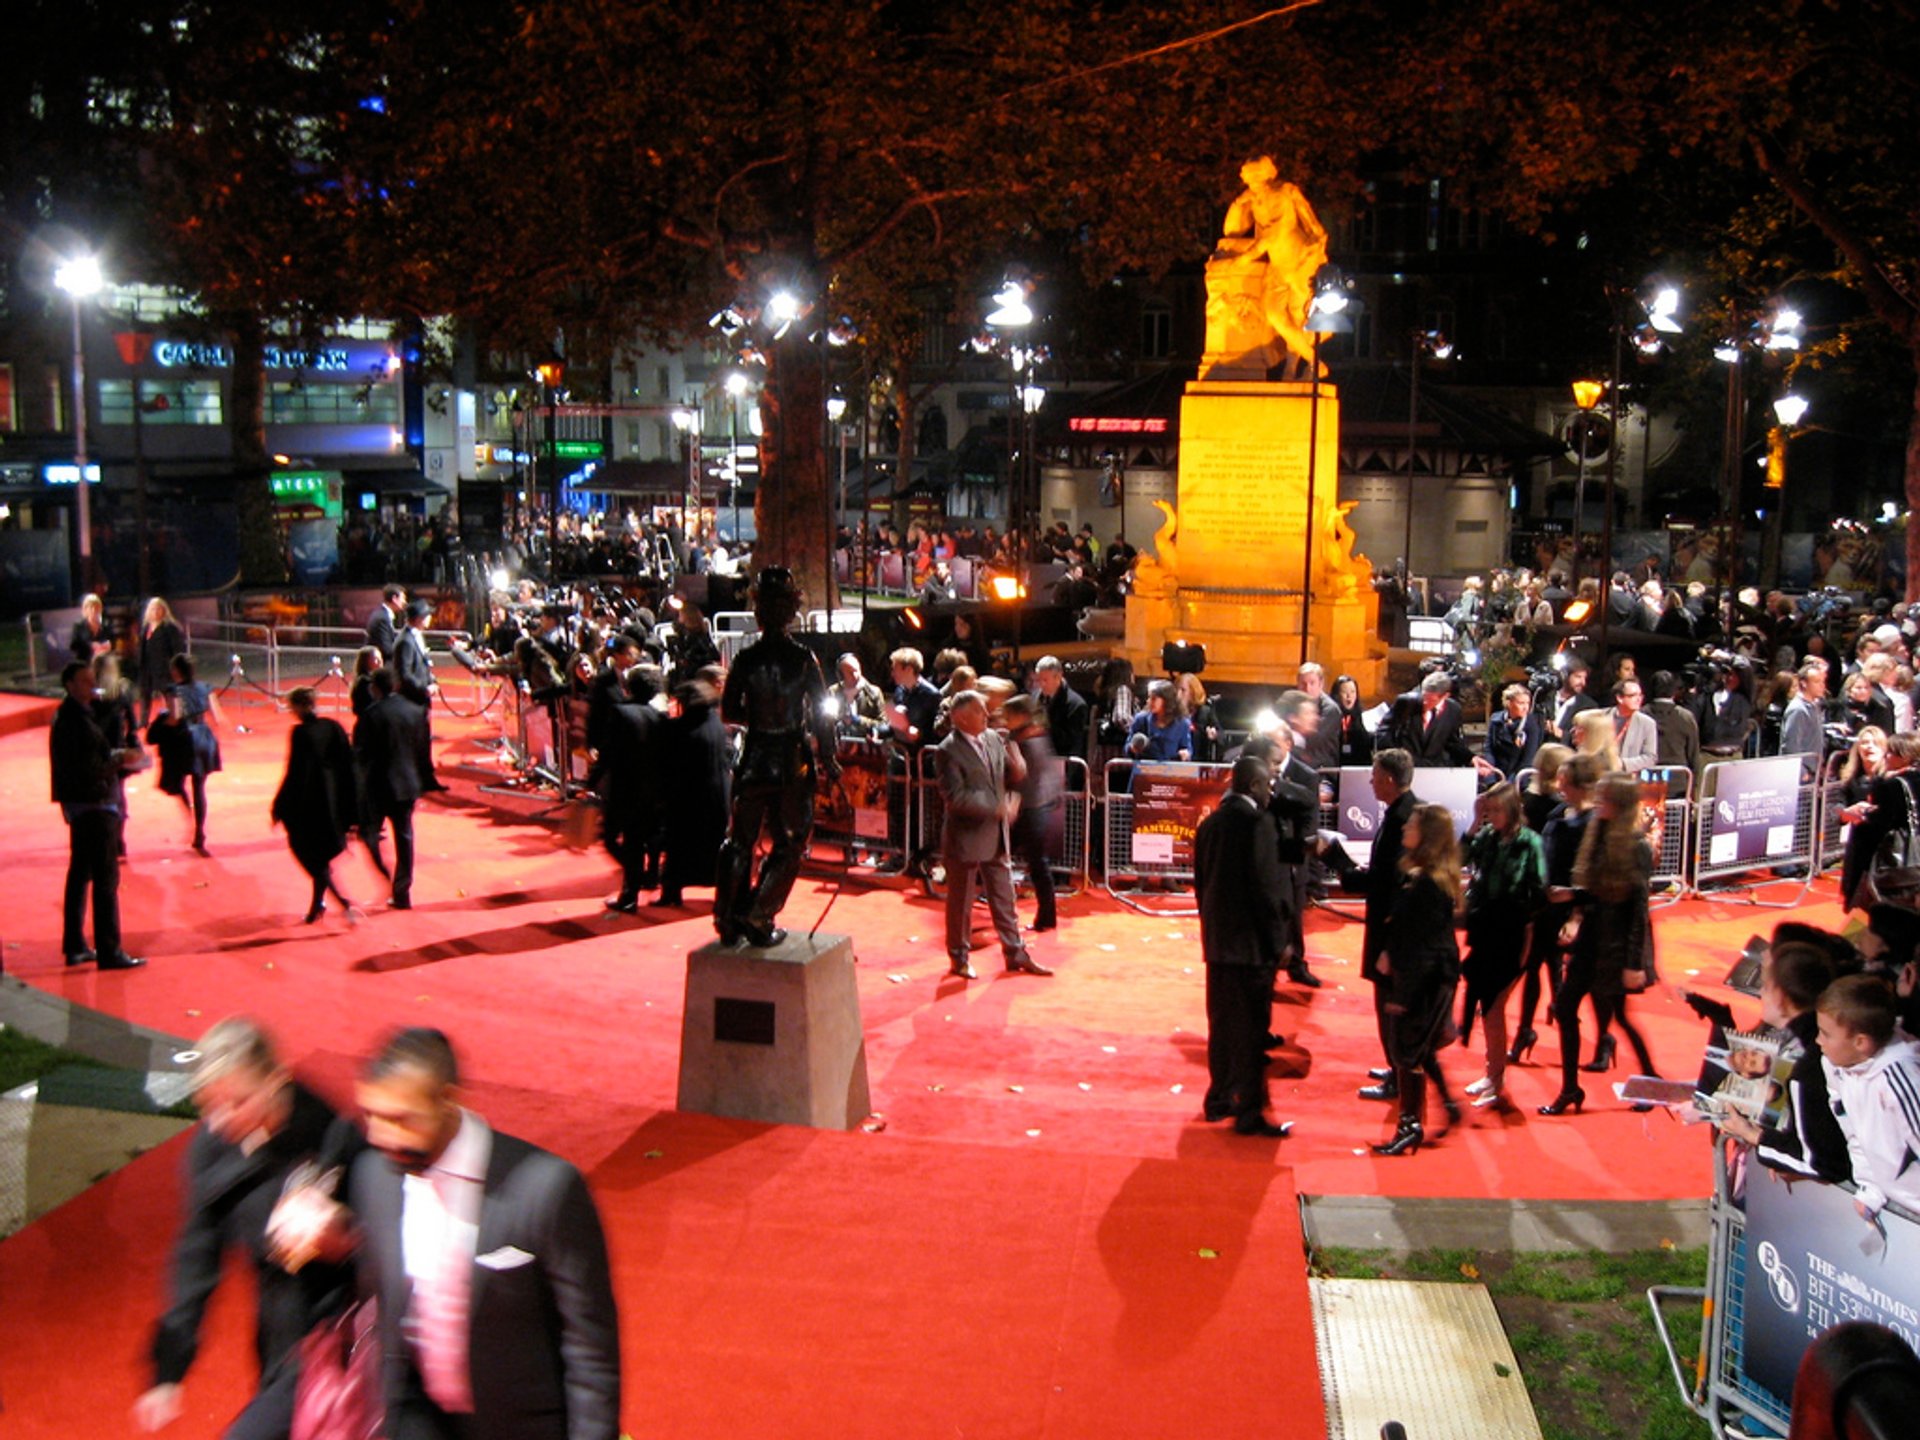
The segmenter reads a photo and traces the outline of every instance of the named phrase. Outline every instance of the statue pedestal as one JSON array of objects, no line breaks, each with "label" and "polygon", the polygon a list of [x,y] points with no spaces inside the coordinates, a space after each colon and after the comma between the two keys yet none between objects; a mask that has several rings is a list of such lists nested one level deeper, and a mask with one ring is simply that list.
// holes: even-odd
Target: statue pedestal
[{"label": "statue pedestal", "polygon": [[1209,378],[1189,384],[1182,399],[1176,531],[1170,541],[1156,536],[1159,563],[1151,588],[1127,601],[1127,655],[1143,673],[1159,672],[1161,646],[1169,640],[1203,644],[1207,651],[1207,678],[1237,683],[1290,683],[1302,658],[1302,635],[1306,632],[1305,657],[1356,679],[1363,695],[1378,695],[1385,678],[1385,645],[1378,637],[1378,602],[1365,556],[1355,556],[1338,505],[1339,403],[1334,385]]},{"label": "statue pedestal", "polygon": [[871,1112],[852,945],[846,936],[791,934],[780,946],[767,949],[738,948],[712,943],[689,953],[677,1105],[683,1111],[835,1129],[853,1129]]}]

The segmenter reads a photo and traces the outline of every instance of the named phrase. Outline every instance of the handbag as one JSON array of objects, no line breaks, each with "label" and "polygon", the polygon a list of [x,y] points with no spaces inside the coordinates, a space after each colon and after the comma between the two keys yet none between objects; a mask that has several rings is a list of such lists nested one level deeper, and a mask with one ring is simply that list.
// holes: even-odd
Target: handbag
[{"label": "handbag", "polygon": [[1911,783],[1905,774],[1897,777],[1905,813],[1902,821],[1883,838],[1872,859],[1864,886],[1871,896],[1911,904],[1920,893],[1920,818],[1917,814]]},{"label": "handbag", "polygon": [[363,1298],[338,1315],[321,1322],[300,1343],[300,1375],[296,1385],[290,1440],[379,1440],[384,1427],[384,1404],[381,1392],[381,1352],[377,1331],[377,1306],[373,1298]]}]

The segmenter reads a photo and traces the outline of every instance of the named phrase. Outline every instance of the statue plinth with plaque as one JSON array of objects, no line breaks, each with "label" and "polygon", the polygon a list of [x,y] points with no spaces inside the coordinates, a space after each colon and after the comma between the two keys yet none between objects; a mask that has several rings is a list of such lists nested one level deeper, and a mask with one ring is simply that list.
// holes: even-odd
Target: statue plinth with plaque
[{"label": "statue plinth with plaque", "polygon": [[1338,493],[1339,401],[1336,387],[1314,379],[1318,364],[1306,323],[1313,276],[1325,261],[1325,234],[1297,187],[1275,184],[1273,162],[1263,159],[1242,168],[1250,189],[1230,209],[1224,238],[1208,265],[1207,348],[1198,379],[1187,387],[1181,405],[1176,507],[1157,502],[1165,518],[1150,555],[1143,554],[1127,605],[1126,652],[1138,669],[1158,670],[1162,645],[1174,640],[1206,646],[1208,677],[1245,684],[1290,681],[1303,652],[1333,673],[1353,675],[1363,695],[1378,694],[1385,678],[1386,646],[1378,638],[1378,602],[1367,557],[1357,555]]}]

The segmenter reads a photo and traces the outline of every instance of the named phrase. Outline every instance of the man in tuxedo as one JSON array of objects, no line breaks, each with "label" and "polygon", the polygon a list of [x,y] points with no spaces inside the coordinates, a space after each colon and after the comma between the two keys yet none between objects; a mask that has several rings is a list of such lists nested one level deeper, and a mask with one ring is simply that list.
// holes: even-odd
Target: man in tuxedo
[{"label": "man in tuxedo", "polygon": [[398,633],[395,621],[407,610],[407,596],[404,587],[397,584],[389,584],[384,587],[382,601],[373,611],[366,625],[365,643],[379,650],[385,663],[392,660]]},{"label": "man in tuxedo", "polygon": [[954,697],[950,712],[951,731],[938,747],[940,781],[945,801],[943,852],[947,874],[945,937],[951,975],[963,979],[976,978],[970,959],[971,916],[976,883],[984,890],[1002,950],[1006,972],[1046,976],[1053,972],[1030,957],[1021,939],[1009,861],[1009,825],[1018,807],[1017,788],[1025,777],[1025,762],[1020,750],[989,729],[985,696],[969,689]]},{"label": "man in tuxedo", "polygon": [[1494,777],[1510,780],[1523,769],[1530,766],[1543,740],[1543,727],[1540,717],[1532,711],[1532,696],[1524,684],[1514,683],[1505,688],[1501,696],[1503,709],[1489,720],[1484,755],[1476,760],[1477,767],[1489,781]]},{"label": "man in tuxedo", "polygon": [[1262,802],[1269,786],[1269,766],[1259,755],[1243,752],[1233,767],[1229,794],[1199,826],[1195,836],[1195,874],[1206,976],[1209,1084],[1202,1111],[1208,1121],[1233,1117],[1235,1133],[1272,1137],[1285,1136],[1288,1127],[1276,1125],[1267,1117],[1266,1057],[1275,977],[1287,918],[1280,897],[1287,892],[1279,872],[1274,825]]},{"label": "man in tuxedo", "polygon": [[1384,1008],[1392,990],[1378,966],[1385,949],[1385,927],[1402,880],[1399,863],[1404,848],[1404,830],[1417,804],[1411,789],[1415,769],[1412,756],[1400,749],[1385,749],[1375,754],[1372,770],[1372,792],[1385,808],[1374,840],[1367,868],[1359,868],[1339,849],[1329,850],[1329,858],[1341,873],[1343,891],[1365,897],[1361,977],[1374,985],[1374,1003],[1384,1065],[1369,1072],[1376,1083],[1360,1090],[1361,1099],[1397,1100],[1399,1091],[1392,1064],[1388,1014]]},{"label": "man in tuxedo", "polygon": [[1314,714],[1310,722],[1304,714],[1298,723],[1291,724],[1296,736],[1295,756],[1315,771],[1334,768],[1339,765],[1341,713],[1338,705],[1328,693],[1324,668],[1316,662],[1309,661],[1299,667],[1297,674],[1298,691],[1314,701]]},{"label": "man in tuxedo", "polygon": [[589,751],[597,756],[607,750],[614,708],[630,703],[628,675],[642,658],[642,646],[631,635],[617,633],[608,639],[606,660],[596,672],[588,688],[587,703],[586,741]]},{"label": "man in tuxedo", "polygon": [[1397,746],[1412,754],[1416,766],[1451,768],[1469,766],[1473,761],[1464,737],[1464,715],[1458,702],[1451,696],[1452,682],[1446,674],[1436,670],[1425,676],[1417,692],[1408,692],[1397,699],[1388,726]]},{"label": "man in tuxedo", "polygon": [[365,1067],[355,1089],[371,1148],[354,1163],[349,1180],[350,1205],[360,1227],[363,1288],[378,1296],[382,1386],[388,1440],[615,1440],[620,1432],[620,1376],[617,1314],[602,1226],[593,1200],[578,1169],[556,1156],[491,1127],[462,1103],[455,1055],[444,1033],[422,1028],[397,1032]]},{"label": "man in tuxedo", "polygon": [[433,699],[438,692],[425,637],[433,612],[432,603],[422,599],[411,602],[406,611],[406,628],[394,642],[391,658],[398,693],[420,708],[422,718],[417,763],[423,792],[444,791],[447,787],[439,782],[433,766],[430,715]]},{"label": "man in tuxedo", "polygon": [[[69,829],[69,861],[64,896],[62,949],[69,968],[96,961],[100,970],[132,969],[145,963],[123,951],[118,900],[118,853],[124,820],[119,800],[120,757],[94,713],[94,673],[88,661],[74,659],[61,672],[65,693],[49,733],[52,800],[60,806]],[[91,894],[94,949],[84,943],[89,890]]]},{"label": "man in tuxedo", "polygon": [[1644,696],[1643,688],[1637,679],[1624,678],[1615,687],[1615,706],[1613,717],[1617,745],[1623,770],[1634,773],[1657,766],[1659,757],[1659,738],[1657,725],[1652,717],[1643,712]]},{"label": "man in tuxedo", "polygon": [[[1035,675],[1038,689],[1045,708],[1048,730],[1054,752],[1063,757],[1088,758],[1089,722],[1090,712],[1087,703],[1066,680],[1062,663],[1055,655],[1045,655],[1035,665]],[[1078,779],[1069,766],[1069,785],[1075,784]]]},{"label": "man in tuxedo", "polygon": [[1291,980],[1310,988],[1319,988],[1322,982],[1308,967],[1304,934],[1304,917],[1308,907],[1311,864],[1319,850],[1320,812],[1320,773],[1303,754],[1320,721],[1318,701],[1304,690],[1285,691],[1275,707],[1281,723],[1270,737],[1275,746],[1267,761],[1272,777],[1269,810],[1276,829],[1277,854],[1284,891],[1282,909],[1287,921],[1282,937],[1286,953],[1281,959]]},{"label": "man in tuxedo", "polygon": [[[384,667],[371,674],[376,699],[356,722],[352,741],[365,778],[367,810],[392,826],[395,846],[391,899],[393,909],[410,909],[414,861],[413,813],[423,787],[418,764],[426,723],[424,710],[397,692],[392,671]],[[371,837],[363,835],[377,864],[383,869],[377,828]]]},{"label": "man in tuxedo", "polygon": [[619,893],[604,902],[608,909],[629,914],[637,913],[639,892],[657,885],[660,842],[666,717],[650,703],[664,677],[656,667],[631,664],[622,672],[602,671],[616,674],[617,696],[609,695],[599,734],[597,783],[602,794],[603,840],[610,855],[621,866],[622,878]]}]

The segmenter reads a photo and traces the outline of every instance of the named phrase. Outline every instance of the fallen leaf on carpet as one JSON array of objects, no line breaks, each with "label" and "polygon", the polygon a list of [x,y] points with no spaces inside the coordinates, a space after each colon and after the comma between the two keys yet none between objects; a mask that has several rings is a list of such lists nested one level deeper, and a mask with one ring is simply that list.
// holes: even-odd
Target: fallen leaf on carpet
[{"label": "fallen leaf on carpet", "polygon": [[467,898],[468,892],[462,888],[455,891],[458,898]]},{"label": "fallen leaf on carpet", "polygon": [[908,982],[910,978],[908,975],[900,973],[892,973],[886,977],[892,983],[899,984]]},{"label": "fallen leaf on carpet", "polygon": [[274,962],[268,961],[264,963],[264,969],[271,970],[275,968]]},{"label": "fallen leaf on carpet", "polygon": [[1084,1092],[1091,1092],[1092,1086],[1087,1082],[1079,1082],[1077,1088]]},{"label": "fallen leaf on carpet", "polygon": [[1102,951],[1111,952],[1116,951],[1117,946],[1111,943],[1101,943],[1096,947]]},{"label": "fallen leaf on carpet", "polygon": [[1495,1362],[1494,1369],[1497,1377],[1502,1378],[1510,1378],[1513,1372],[1510,1367],[1502,1363]]},{"label": "fallen leaf on carpet", "polygon": [[1196,1252],[1198,1257],[1204,1260],[1213,1260],[1219,1258],[1218,1252],[1211,1248],[1206,1248],[1202,1247]]},{"label": "fallen leaf on carpet", "polygon": [[654,1149],[643,1153],[643,1158],[652,1159],[664,1158],[664,1151],[658,1149]]},{"label": "fallen leaf on carpet", "polygon": [[1024,1093],[1024,1086],[1017,1084],[1009,1084],[1006,1089],[1011,1093]]},{"label": "fallen leaf on carpet", "polygon": [[189,1009],[185,1012],[188,1017],[199,1017],[203,1012],[199,1009]]},{"label": "fallen leaf on carpet", "polygon": [[1109,1044],[1101,1047],[1103,1053],[1112,1054],[1117,1053],[1117,1047]]},{"label": "fallen leaf on carpet", "polygon": [[1663,1238],[1659,1243],[1659,1248],[1670,1251],[1676,1249],[1676,1242],[1669,1238]]},{"label": "fallen leaf on carpet", "polygon": [[1039,1128],[1030,1128],[1025,1131],[1026,1136],[1030,1138],[1038,1138],[1042,1133]]},{"label": "fallen leaf on carpet", "polygon": [[944,1090],[944,1085],[940,1083],[929,1083],[926,1088],[932,1092],[940,1092]]},{"label": "fallen leaf on carpet", "polygon": [[887,1121],[884,1115],[876,1112],[865,1118],[861,1123],[861,1129],[867,1133],[881,1133],[887,1128]]}]

